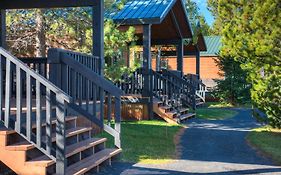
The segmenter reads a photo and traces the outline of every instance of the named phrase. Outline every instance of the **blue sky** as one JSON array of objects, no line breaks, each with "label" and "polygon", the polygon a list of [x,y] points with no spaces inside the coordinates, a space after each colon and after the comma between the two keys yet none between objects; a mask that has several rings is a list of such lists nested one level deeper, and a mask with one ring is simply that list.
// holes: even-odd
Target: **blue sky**
[{"label": "blue sky", "polygon": [[214,19],[212,15],[208,9],[207,8],[207,0],[192,0],[197,3],[197,4],[200,9],[200,13],[204,15],[207,23],[210,25],[212,25],[214,21]]}]

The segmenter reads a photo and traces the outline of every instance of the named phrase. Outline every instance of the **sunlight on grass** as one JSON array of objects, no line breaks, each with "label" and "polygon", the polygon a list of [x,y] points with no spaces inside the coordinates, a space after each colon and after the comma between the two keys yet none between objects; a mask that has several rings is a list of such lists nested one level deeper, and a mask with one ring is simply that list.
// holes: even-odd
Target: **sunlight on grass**
[{"label": "sunlight on grass", "polygon": [[274,129],[268,126],[264,126],[264,127],[254,129],[248,134],[247,139],[251,145],[252,145],[265,154],[269,156],[277,163],[281,165],[281,129]]},{"label": "sunlight on grass", "polygon": [[[122,122],[121,131],[122,155],[121,160],[127,162],[136,162],[152,164],[157,164],[166,163],[172,161],[175,157],[175,150],[174,137],[178,131],[183,127],[178,125],[169,124],[165,122],[161,121],[137,121],[135,122]],[[113,147],[113,138],[104,132],[98,136],[101,137],[105,137],[109,139],[108,144],[107,142],[107,147]]]},{"label": "sunlight on grass", "polygon": [[207,102],[206,104],[208,108],[224,108],[235,107],[233,105],[229,103],[217,102]]},{"label": "sunlight on grass", "polygon": [[248,104],[233,105],[229,103],[221,102],[207,102],[206,105],[208,108],[251,108],[252,106],[253,105],[246,103]]},{"label": "sunlight on grass", "polygon": [[214,108],[200,108],[196,110],[196,117],[198,118],[210,120],[221,120],[231,118],[238,114],[238,112],[233,110],[226,109]]}]

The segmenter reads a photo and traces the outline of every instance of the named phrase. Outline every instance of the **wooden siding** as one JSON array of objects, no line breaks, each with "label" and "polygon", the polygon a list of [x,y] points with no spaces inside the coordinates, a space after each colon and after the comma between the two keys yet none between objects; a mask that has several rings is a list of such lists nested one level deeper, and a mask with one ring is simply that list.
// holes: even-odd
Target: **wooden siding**
[{"label": "wooden siding", "polygon": [[[215,62],[215,57],[201,56],[201,60],[200,71],[201,75],[200,75],[203,82],[207,82],[207,86],[209,87],[213,87],[214,85],[214,83],[212,81],[212,79],[220,79],[224,78],[218,75],[220,74],[218,74],[220,71],[218,67]],[[196,58],[194,57],[184,57],[183,62],[183,68],[184,74],[196,74]],[[169,69],[173,70],[177,70],[177,58],[175,57],[169,57],[168,59]],[[156,59],[152,59],[152,67],[154,71],[156,67]]]}]

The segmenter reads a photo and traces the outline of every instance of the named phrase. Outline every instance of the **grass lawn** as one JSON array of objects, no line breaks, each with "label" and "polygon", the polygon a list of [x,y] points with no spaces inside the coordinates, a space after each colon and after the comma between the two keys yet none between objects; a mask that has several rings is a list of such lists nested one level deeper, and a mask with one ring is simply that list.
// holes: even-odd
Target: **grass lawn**
[{"label": "grass lawn", "polygon": [[217,108],[198,108],[196,111],[196,117],[198,118],[212,120],[221,120],[231,118],[235,116],[235,115],[239,113],[233,110]]},{"label": "grass lawn", "polygon": [[[135,162],[155,164],[164,163],[168,162],[175,158],[175,150],[174,137],[178,131],[183,127],[179,125],[174,125],[168,124],[163,121],[138,121],[136,122],[122,122],[121,131],[121,142],[123,151],[122,153],[121,160],[127,162]],[[106,133],[102,133],[99,137],[105,137],[109,139],[107,146],[109,147],[113,147],[113,138]]]},{"label": "grass lawn", "polygon": [[233,105],[229,103],[219,102],[207,102],[206,105],[208,108],[251,108],[252,106],[252,104],[248,103],[241,105]]},{"label": "grass lawn", "polygon": [[281,129],[273,129],[268,126],[264,126],[264,127],[254,129],[248,134],[247,139],[249,142],[249,143],[262,152],[266,155],[272,158],[273,160],[274,161],[280,165],[281,165]]}]

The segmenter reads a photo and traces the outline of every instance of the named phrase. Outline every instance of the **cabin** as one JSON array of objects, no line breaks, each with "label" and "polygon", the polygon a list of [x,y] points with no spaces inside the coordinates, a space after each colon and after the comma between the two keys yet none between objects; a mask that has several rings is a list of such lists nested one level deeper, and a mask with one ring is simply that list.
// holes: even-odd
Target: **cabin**
[{"label": "cabin", "polygon": [[[56,174],[60,175],[93,173],[99,170],[100,165],[111,164],[112,159],[121,153],[120,129],[121,113],[121,97],[123,92],[111,82],[104,78],[103,74],[104,64],[104,43],[103,39],[104,15],[104,2],[97,0],[62,0],[58,1],[50,0],[0,0],[0,7],[0,99],[0,165],[4,165],[16,174],[29,175],[39,175]],[[6,10],[13,9],[58,8],[66,8],[69,7],[92,7],[93,49],[92,55],[53,48],[49,49],[47,58],[18,58],[7,51],[6,38]],[[96,137],[102,130],[113,136],[115,145],[112,149],[104,147],[108,139]],[[107,116],[105,116],[104,106],[107,106]]]},{"label": "cabin", "polygon": [[[1,0],[0,5],[0,98],[0,166],[4,165],[17,174],[32,175],[37,174],[41,175],[54,174],[62,175],[69,174],[92,174],[99,170],[100,165],[109,165],[121,152],[121,119],[125,120],[134,109],[141,111],[140,119],[152,119],[157,116],[171,123],[178,123],[195,115],[196,107],[205,102],[205,86],[200,79],[200,51],[206,51],[204,38],[200,36],[195,44],[191,42],[194,35],[189,24],[183,2],[179,0],[153,0],[149,1],[139,0],[127,1],[123,9],[111,12],[109,16],[116,22],[121,22],[120,30],[125,30],[130,26],[134,26],[139,39],[137,43],[142,49],[138,54],[142,61],[142,66],[131,75],[123,75],[123,79],[115,84],[108,80],[104,76],[104,2],[97,0],[62,0],[58,1],[48,0],[15,0],[11,1]],[[50,48],[46,58],[18,58],[7,51],[6,36],[6,10],[13,9],[58,8],[66,8],[69,7],[88,7],[92,8],[93,51],[91,55],[55,48]],[[166,52],[177,53],[177,69],[173,71],[166,69],[152,70],[152,52],[159,45],[167,46]],[[183,69],[183,60],[185,52],[196,56],[196,75],[185,75]],[[111,149],[104,146],[108,139],[96,136],[103,131],[113,136],[114,145]],[[159,66],[161,56],[160,51],[156,60]],[[127,58],[129,63],[131,58]]]},{"label": "cabin", "polygon": [[[128,100],[122,104],[122,117],[127,120],[134,119],[140,120],[147,119],[151,119],[155,117],[159,117],[170,123],[178,123],[184,120],[195,116],[196,112],[196,107],[205,103],[205,94],[206,88],[200,79],[200,51],[207,51],[203,35],[199,34],[197,42],[194,44],[192,40],[194,33],[191,28],[183,2],[180,0],[167,0],[163,1],[153,0],[149,1],[143,0],[130,0],[126,2],[121,10],[113,10],[107,13],[107,17],[117,23],[120,31],[126,31],[130,27],[134,27],[137,39],[136,44],[137,46],[133,48],[128,48],[127,59],[127,66],[130,66],[136,59],[142,62],[142,66],[133,75],[123,77],[122,81],[118,85],[126,94],[122,97]],[[190,75],[185,74],[183,66],[185,53],[196,57],[196,74]],[[161,58],[166,54],[175,55],[175,65],[174,70],[166,69],[160,66]],[[156,69],[153,69],[153,60],[155,60]]]},{"label": "cabin", "polygon": [[[201,51],[200,54],[200,77],[202,81],[206,86],[207,90],[213,90],[216,85],[214,79],[220,79],[224,78],[219,74],[221,73],[215,61],[218,57],[219,52],[222,45],[220,36],[204,36],[204,39],[206,44],[207,50],[205,51]],[[183,61],[183,71],[185,75],[188,74],[196,74],[196,57],[192,55],[185,54]],[[166,54],[161,57],[161,64],[163,67],[167,66],[167,69],[174,70],[178,69],[177,68],[177,60],[176,55]],[[153,58],[152,59],[152,67],[155,71],[156,69],[156,57],[155,57]]]}]

